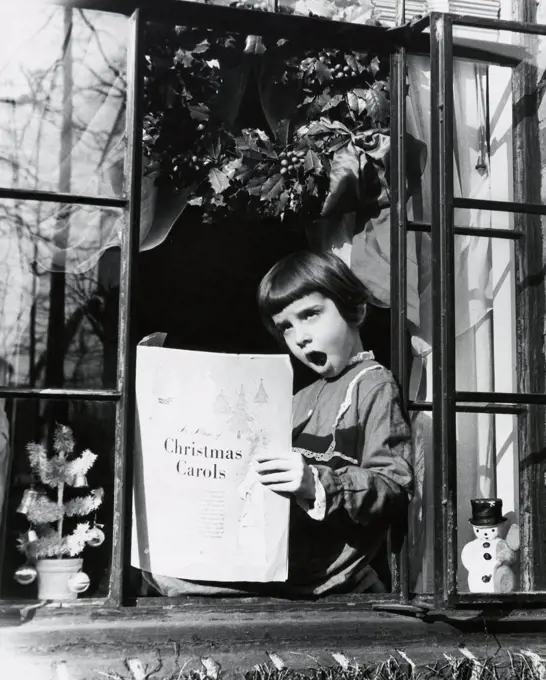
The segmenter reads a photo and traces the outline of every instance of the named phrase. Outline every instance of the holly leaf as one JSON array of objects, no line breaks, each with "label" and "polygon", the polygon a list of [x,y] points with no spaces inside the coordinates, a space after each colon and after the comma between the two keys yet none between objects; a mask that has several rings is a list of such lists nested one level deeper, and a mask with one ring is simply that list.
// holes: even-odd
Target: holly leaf
[{"label": "holly leaf", "polygon": [[320,172],[323,166],[317,154],[311,149],[309,149],[306,154],[304,160],[304,170],[307,174],[307,172]]},{"label": "holly leaf", "polygon": [[[356,95],[354,91],[350,91],[346,93],[347,99],[348,108],[356,114],[359,115],[367,110],[367,104],[365,99],[357,95]],[[365,90],[362,91],[366,92]]]},{"label": "holly leaf", "polygon": [[174,61],[181,64],[186,67],[190,67],[194,60],[192,55],[189,51],[179,48],[176,52],[174,57]]},{"label": "holly leaf", "polygon": [[211,186],[213,190],[216,194],[221,193],[228,188],[230,184],[230,180],[228,176],[222,170],[212,167],[209,172],[208,177]]},{"label": "holly leaf", "polygon": [[270,201],[276,198],[282,191],[284,187],[284,177],[279,173],[278,173],[271,177],[263,184],[261,194],[261,201]]},{"label": "holly leaf", "polygon": [[209,49],[210,45],[210,43],[205,39],[199,43],[193,48],[192,52],[195,54],[200,54],[204,53]]},{"label": "holly leaf", "polygon": [[349,53],[344,55],[347,64],[353,71],[357,73],[361,73],[363,69],[354,55]]},{"label": "holly leaf", "polygon": [[280,195],[276,208],[275,212],[276,216],[277,216],[284,212],[285,208],[288,203],[290,195],[289,192],[285,190]]},{"label": "holly leaf", "polygon": [[317,79],[320,84],[325,84],[324,83],[333,79],[330,69],[321,62],[317,61],[316,63],[315,72]]},{"label": "holly leaf", "polygon": [[208,121],[210,117],[210,112],[209,108],[205,105],[188,105],[188,110],[191,118],[195,120],[204,121]]},{"label": "holly leaf", "polygon": [[343,99],[343,94],[336,94],[328,98],[328,99],[322,108],[321,111],[322,112],[332,109],[339,105]]},{"label": "holly leaf", "polygon": [[372,87],[371,89],[362,91],[365,93],[363,97],[366,104],[367,113],[374,123],[379,123],[385,120],[389,116],[390,110],[389,102],[385,94],[380,90]]}]

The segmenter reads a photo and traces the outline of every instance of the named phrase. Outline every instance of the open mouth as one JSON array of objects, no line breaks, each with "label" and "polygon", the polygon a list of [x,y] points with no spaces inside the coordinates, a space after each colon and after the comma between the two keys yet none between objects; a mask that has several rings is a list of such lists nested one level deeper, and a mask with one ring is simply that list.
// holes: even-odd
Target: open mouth
[{"label": "open mouth", "polygon": [[319,367],[323,367],[326,363],[327,357],[326,353],[318,351],[312,351],[308,353],[307,352],[306,357],[309,362]]}]

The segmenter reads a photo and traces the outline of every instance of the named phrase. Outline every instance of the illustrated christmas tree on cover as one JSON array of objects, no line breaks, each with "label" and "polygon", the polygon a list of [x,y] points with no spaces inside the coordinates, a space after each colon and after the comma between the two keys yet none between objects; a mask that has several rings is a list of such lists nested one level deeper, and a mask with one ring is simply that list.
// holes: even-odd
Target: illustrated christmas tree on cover
[{"label": "illustrated christmas tree on cover", "polygon": [[[68,486],[78,489],[87,487],[86,475],[95,463],[97,455],[87,449],[78,456],[73,458],[75,443],[72,430],[66,425],[57,424],[54,435],[53,447],[55,455],[49,457],[44,445],[33,442],[27,444],[27,451],[34,480],[38,480],[44,489],[31,488],[25,490],[18,512],[25,514],[31,527],[18,541],[18,548],[29,559],[75,557],[81,553],[86,545],[96,547],[104,542],[104,534],[99,525],[92,524],[88,521],[79,522],[71,533],[65,534],[63,530],[64,518],[83,517],[95,512],[102,502],[104,494],[103,488],[96,488],[81,496],[65,499],[65,492]],[[47,489],[51,489],[53,499]]]},{"label": "illustrated christmas tree on cover", "polygon": [[228,425],[232,431],[237,432],[237,438],[240,438],[242,434],[248,434],[251,430],[249,425],[253,420],[252,416],[248,413],[246,399],[243,387],[241,386],[236,404],[235,403],[233,414],[228,422]]},{"label": "illustrated christmas tree on cover", "polygon": [[263,384],[263,380],[261,380],[260,383],[257,393],[254,399],[255,404],[256,403],[263,404],[268,403],[269,399],[266,391]]}]

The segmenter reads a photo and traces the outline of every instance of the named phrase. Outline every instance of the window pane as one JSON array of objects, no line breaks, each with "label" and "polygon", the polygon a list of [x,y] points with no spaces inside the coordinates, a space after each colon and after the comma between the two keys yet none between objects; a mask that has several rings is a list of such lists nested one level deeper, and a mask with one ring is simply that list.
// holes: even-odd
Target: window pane
[{"label": "window pane", "polygon": [[454,211],[454,227],[465,228],[512,230],[517,229],[525,232],[528,220],[535,218],[519,213],[515,213],[500,211],[469,209],[456,208]]},{"label": "window pane", "polygon": [[126,35],[127,18],[110,13],[64,9],[47,5],[26,10],[23,5],[3,6],[0,10],[0,43],[3,47],[0,67],[0,187],[57,191],[97,195],[122,195],[125,191],[123,170],[126,80]]},{"label": "window pane", "polygon": [[[5,516],[0,520],[4,533],[1,597],[37,599],[37,580],[27,584],[32,575],[27,566],[36,564],[33,555],[54,558],[60,550],[66,559],[71,557],[70,551],[83,559],[83,570],[90,578],[89,588],[79,597],[103,597],[107,595],[110,566],[112,523],[115,403],[87,401],[52,401],[29,399],[0,400],[0,508],[4,508]],[[75,443],[74,451],[66,456],[67,466],[50,464],[57,456],[52,447],[52,439],[57,423],[70,427]],[[31,465],[26,447],[29,442],[44,443],[47,458],[37,455],[35,464]],[[63,504],[63,523],[59,535],[57,504],[61,499]],[[96,455],[96,459],[84,452],[87,448]],[[89,533],[93,527],[101,530]]]},{"label": "window pane", "polygon": [[516,325],[515,246],[512,241],[471,236],[455,236],[455,330],[456,386],[459,391],[508,392],[518,391],[516,352]]},{"label": "window pane", "polygon": [[5,200],[0,202],[0,332],[0,385],[94,388],[115,386],[118,325],[119,268],[119,250],[116,246],[123,223],[123,214],[121,210],[28,201]]},{"label": "window pane", "polygon": [[[520,484],[524,482],[519,473],[520,460],[527,460],[534,467],[532,460],[534,446],[524,435],[523,416],[505,414],[457,413],[457,491],[458,495],[457,512],[458,539],[457,556],[459,561],[458,586],[460,592],[500,592],[500,582],[502,575],[515,591],[524,589],[519,567],[525,555],[518,549],[513,552],[502,545],[505,555],[501,561],[510,561],[510,565],[495,571],[497,545],[495,532],[491,533],[490,524],[498,524],[497,537],[507,540],[512,549],[516,548],[520,539],[522,517],[520,513]],[[474,499],[500,499],[503,505],[481,507],[470,502]],[[529,506],[531,517],[536,513]]]}]

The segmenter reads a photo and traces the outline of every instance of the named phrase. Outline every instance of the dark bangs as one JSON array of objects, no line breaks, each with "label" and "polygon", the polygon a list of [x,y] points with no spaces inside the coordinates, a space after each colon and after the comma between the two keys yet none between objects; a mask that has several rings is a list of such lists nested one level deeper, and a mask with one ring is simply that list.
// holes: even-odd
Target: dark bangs
[{"label": "dark bangs", "polygon": [[259,285],[257,297],[259,310],[265,326],[274,335],[279,334],[272,320],[273,317],[298,299],[317,291],[317,286],[312,280],[306,264],[296,260],[296,254],[292,254],[280,261],[268,272]]}]

